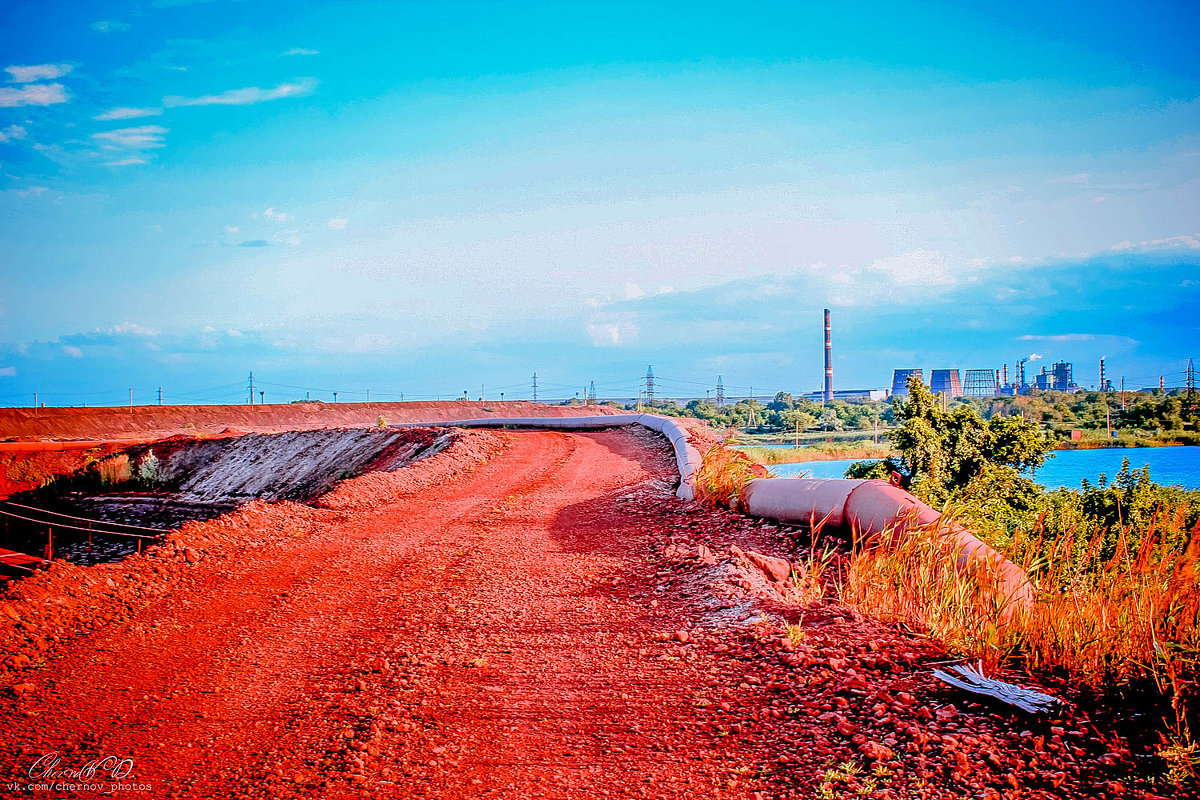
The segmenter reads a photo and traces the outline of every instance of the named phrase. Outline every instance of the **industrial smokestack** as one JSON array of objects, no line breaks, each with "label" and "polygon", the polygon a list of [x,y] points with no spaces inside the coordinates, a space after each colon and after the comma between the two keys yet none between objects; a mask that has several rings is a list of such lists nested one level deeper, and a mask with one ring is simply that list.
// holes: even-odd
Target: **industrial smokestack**
[{"label": "industrial smokestack", "polygon": [[824,309],[825,376],[824,397],[824,403],[831,403],[833,399],[833,380],[832,357],[831,332],[830,313],[829,309]]}]

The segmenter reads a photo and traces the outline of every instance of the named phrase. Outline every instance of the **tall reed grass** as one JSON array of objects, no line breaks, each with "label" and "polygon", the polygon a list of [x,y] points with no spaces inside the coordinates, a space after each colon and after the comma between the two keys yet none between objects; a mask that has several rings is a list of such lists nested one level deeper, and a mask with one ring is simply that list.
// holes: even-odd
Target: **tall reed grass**
[{"label": "tall reed grass", "polygon": [[1200,677],[1200,523],[1187,530],[1184,510],[1160,508],[1146,523],[1118,525],[1116,552],[1102,555],[1113,532],[1106,528],[1046,530],[1042,519],[1030,530],[1017,532],[1001,552],[1027,571],[1036,593],[1031,607],[1008,615],[1002,601],[988,590],[992,577],[983,563],[972,570],[956,569],[956,547],[943,533],[952,518],[947,513],[935,528],[911,529],[894,543],[869,542],[854,552],[840,589],[842,600],[866,613],[921,630],[943,642],[950,653],[995,667],[1006,664],[1061,676],[1102,696],[1131,687],[1156,692],[1171,709],[1166,720],[1171,742],[1160,751],[1170,762],[1172,779],[1194,774],[1200,751],[1190,736],[1200,714],[1200,699],[1194,686]]}]

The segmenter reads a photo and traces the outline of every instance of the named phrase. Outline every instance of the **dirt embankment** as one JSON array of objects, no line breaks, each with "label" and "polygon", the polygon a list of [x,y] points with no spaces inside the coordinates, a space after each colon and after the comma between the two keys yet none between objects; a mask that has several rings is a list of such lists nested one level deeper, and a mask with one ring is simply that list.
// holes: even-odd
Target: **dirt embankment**
[{"label": "dirt embankment", "polygon": [[176,434],[195,435],[219,434],[231,428],[236,431],[265,433],[343,427],[374,426],[381,416],[390,424],[448,421],[492,417],[561,417],[626,413],[608,406],[554,406],[524,402],[486,402],[448,401],[443,402],[371,403],[295,403],[280,405],[172,406],[148,406],[93,408],[0,408],[0,440],[130,440],[141,441],[165,438]]},{"label": "dirt embankment", "polygon": [[321,507],[256,503],[211,522],[187,525],[166,545],[123,564],[91,568],[58,567],[0,597],[0,641],[7,655],[0,708],[0,781],[27,781],[30,764],[46,752],[59,752],[64,768],[108,755],[131,759],[129,782],[150,786],[149,796],[211,797],[644,798],[1037,798],[1154,798],[1153,786],[1130,779],[1130,746],[1081,711],[1038,721],[980,707],[931,680],[928,670],[945,657],[932,642],[865,619],[844,606],[803,566],[811,554],[791,530],[676,500],[670,447],[642,429],[581,434],[469,432],[445,451],[394,473],[374,473],[340,484]]}]

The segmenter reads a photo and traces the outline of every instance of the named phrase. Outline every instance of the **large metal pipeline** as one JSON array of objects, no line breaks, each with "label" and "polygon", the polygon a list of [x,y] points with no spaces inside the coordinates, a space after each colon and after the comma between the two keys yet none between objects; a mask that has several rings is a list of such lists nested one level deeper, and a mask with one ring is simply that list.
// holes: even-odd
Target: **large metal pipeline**
[{"label": "large metal pipeline", "polygon": [[[898,538],[913,528],[934,528],[942,518],[940,513],[901,488],[882,480],[766,478],[751,480],[743,495],[743,503],[750,514],[779,521],[848,529],[861,537],[886,536]],[[996,581],[995,589],[1005,609],[1004,618],[1032,603],[1033,595],[1028,577],[1022,569],[986,544],[960,524],[951,521],[938,533],[953,542],[959,553],[957,566],[960,571],[984,568],[990,570]]]}]

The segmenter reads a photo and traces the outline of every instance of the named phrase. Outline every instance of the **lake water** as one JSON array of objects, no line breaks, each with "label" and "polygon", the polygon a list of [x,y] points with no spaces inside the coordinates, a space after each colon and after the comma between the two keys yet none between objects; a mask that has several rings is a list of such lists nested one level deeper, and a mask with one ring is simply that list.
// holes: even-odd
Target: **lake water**
[{"label": "lake water", "polygon": [[[1176,447],[1090,449],[1084,450],[1054,451],[1033,477],[1038,483],[1050,488],[1078,488],[1085,478],[1095,484],[1100,473],[1106,474],[1110,480],[1120,470],[1123,459],[1128,458],[1133,469],[1148,465],[1151,479],[1160,484],[1181,486],[1200,490],[1200,447],[1192,446]],[[770,470],[778,477],[842,478],[845,470],[855,459],[844,460],[771,465]]]}]

